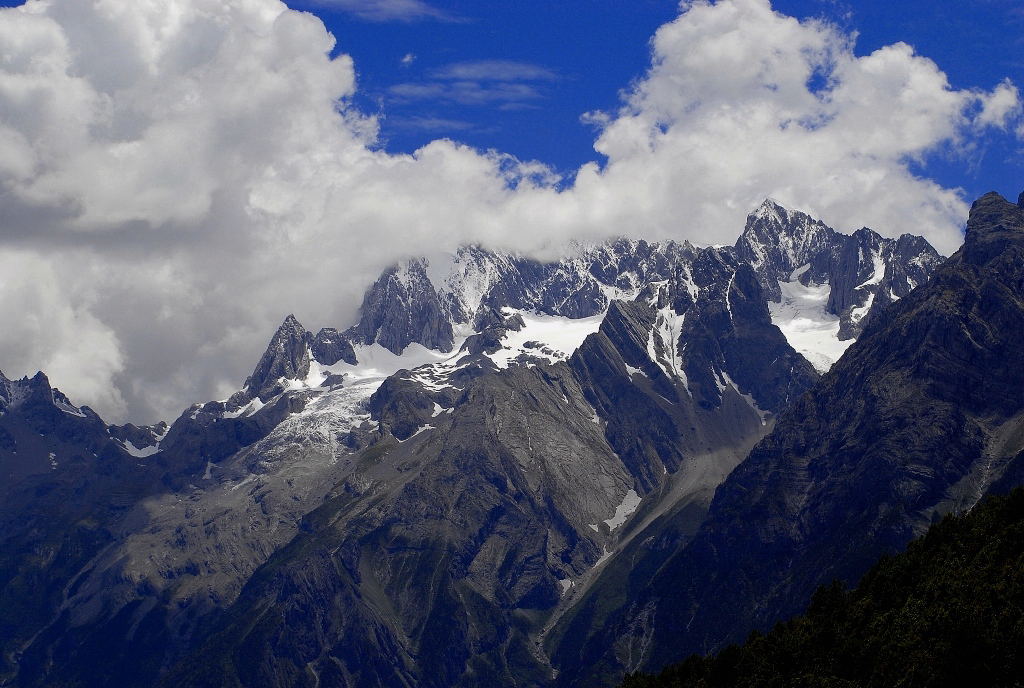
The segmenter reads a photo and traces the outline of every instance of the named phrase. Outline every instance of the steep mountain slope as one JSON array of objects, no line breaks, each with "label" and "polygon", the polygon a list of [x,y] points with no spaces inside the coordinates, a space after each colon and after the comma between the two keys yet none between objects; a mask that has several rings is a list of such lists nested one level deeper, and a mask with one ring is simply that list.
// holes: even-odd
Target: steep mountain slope
[{"label": "steep mountain slope", "polygon": [[853,582],[882,553],[898,550],[945,513],[971,506],[992,486],[1024,446],[1024,344],[1019,335],[1024,329],[1024,209],[990,193],[973,205],[963,248],[935,272],[928,283],[879,313],[860,338],[814,388],[784,412],[773,430],[716,491],[708,516],[692,543],[666,561],[640,593],[613,615],[614,621],[585,643],[571,634],[555,656],[566,685],[589,685],[626,669],[657,668],[691,652],[706,652],[798,611],[819,583],[835,578]]},{"label": "steep mountain slope", "polygon": [[40,373],[30,379],[12,380],[0,375],[0,503],[0,683],[12,676],[25,648],[57,614],[66,596],[66,585],[95,555],[117,539],[117,528],[127,507],[141,497],[164,489],[163,478],[175,470],[166,457],[149,458],[166,427],[107,426],[89,407],[77,407]]},{"label": "steep mountain slope", "polygon": [[712,658],[695,656],[664,670],[658,677],[635,675],[623,682],[623,688],[732,688],[786,685],[899,686],[1011,686],[1019,684],[1024,668],[1024,626],[1019,622],[1024,615],[1024,489],[1019,488],[1006,498],[991,498],[963,517],[947,516],[897,556],[879,561],[864,577],[856,590],[847,592],[839,583],[818,589],[806,614],[776,626],[768,635],[755,634],[743,646],[731,646]]}]

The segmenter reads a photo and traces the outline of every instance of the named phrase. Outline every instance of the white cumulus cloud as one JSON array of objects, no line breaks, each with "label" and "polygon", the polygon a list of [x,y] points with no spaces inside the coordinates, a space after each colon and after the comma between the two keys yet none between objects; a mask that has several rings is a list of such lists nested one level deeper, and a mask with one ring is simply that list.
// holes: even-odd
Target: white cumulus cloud
[{"label": "white cumulus cloud", "polygon": [[[376,120],[354,110],[348,101],[358,87],[348,56],[329,58],[335,42],[318,19],[275,0],[161,0],[29,0],[23,7],[0,10],[0,316],[0,368],[9,375],[44,369],[65,392],[114,419],[152,420],[173,417],[188,403],[226,396],[244,381],[277,323],[290,311],[309,327],[350,325],[363,290],[383,267],[400,257],[473,243],[540,253],[572,239],[598,239],[618,234],[731,244],[750,209],[769,194],[847,231],[866,224],[890,236],[909,231],[926,235],[944,252],[955,249],[967,207],[961,193],[913,174],[910,165],[937,151],[956,151],[992,127],[1016,129],[1020,124],[1019,93],[1008,81],[989,91],[952,89],[938,66],[901,43],[858,57],[851,37],[829,24],[797,21],[773,12],[766,0],[685,3],[678,19],[660,28],[653,40],[651,68],[625,92],[621,110],[588,116],[599,127],[595,147],[604,159],[582,166],[570,180],[559,180],[543,165],[438,139],[411,155],[387,154],[378,146]],[[422,3],[362,3],[367,7],[419,7]]]}]

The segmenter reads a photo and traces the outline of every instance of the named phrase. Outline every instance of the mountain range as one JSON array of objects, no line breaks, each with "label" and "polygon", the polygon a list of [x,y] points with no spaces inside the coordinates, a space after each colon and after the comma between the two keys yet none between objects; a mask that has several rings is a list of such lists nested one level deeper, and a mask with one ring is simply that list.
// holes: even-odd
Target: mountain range
[{"label": "mountain range", "polygon": [[550,263],[469,245],[454,254],[411,258],[385,271],[367,291],[355,325],[312,332],[288,315],[240,390],[224,400],[192,405],[168,426],[110,426],[51,387],[45,377],[0,381],[0,524],[0,682],[20,686],[612,686],[626,671],[653,670],[693,652],[713,651],[803,609],[817,585],[835,578],[854,583],[881,554],[897,551],[945,514],[970,509],[989,489],[1024,476],[1024,400],[1019,337],[1024,321],[1024,207],[991,194],[974,203],[963,248],[947,261],[918,235],[889,239],[865,228],[847,236],[769,199],[751,213],[734,247],[626,240],[571,247]]}]

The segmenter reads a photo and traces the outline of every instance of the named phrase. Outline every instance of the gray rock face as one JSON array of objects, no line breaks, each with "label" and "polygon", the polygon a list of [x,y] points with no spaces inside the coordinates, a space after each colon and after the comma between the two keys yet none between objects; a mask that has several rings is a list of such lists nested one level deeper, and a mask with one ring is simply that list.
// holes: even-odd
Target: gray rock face
[{"label": "gray rock face", "polygon": [[360,321],[349,333],[353,339],[365,344],[377,343],[396,354],[401,353],[410,343],[417,342],[431,349],[450,351],[455,341],[450,320],[446,317],[437,294],[427,274],[425,262],[417,259],[388,269],[367,292],[362,303]]},{"label": "gray rock face", "polygon": [[345,334],[352,340],[366,344],[377,342],[397,354],[414,341],[446,352],[452,348],[455,330],[469,328],[476,332],[483,331],[489,313],[506,307],[577,319],[602,314],[612,298],[632,298],[641,288],[653,281],[669,279],[674,263],[689,261],[694,249],[687,244],[619,240],[595,247],[577,247],[569,257],[546,263],[516,255],[497,253],[475,246],[464,247],[446,259],[415,259],[390,268],[371,288],[364,299],[359,323]]},{"label": "gray rock face", "polygon": [[166,422],[161,421],[155,424],[146,426],[137,426],[133,424],[117,425],[108,426],[109,435],[113,438],[118,440],[124,445],[130,444],[137,451],[157,448],[159,443],[167,433],[169,428]]},{"label": "gray rock face", "polygon": [[973,204],[964,246],[920,288],[881,310],[837,365],[783,413],[772,431],[718,489],[706,520],[690,544],[671,556],[632,599],[626,601],[589,643],[574,640],[561,647],[560,666],[565,685],[590,685],[638,667],[653,669],[694,652],[709,652],[801,609],[817,585],[836,578],[852,583],[883,553],[895,551],[945,513],[970,507],[1006,474],[1020,475],[1018,462],[1024,447],[1024,347],[1019,334],[1024,329],[1024,210],[991,193]]},{"label": "gray rock face", "polygon": [[807,264],[813,265],[807,278],[821,284],[830,278],[832,259],[837,247],[842,241],[839,234],[823,223],[801,212],[788,210],[771,199],[766,199],[761,206],[748,216],[745,228],[735,245],[736,255],[742,260],[750,264],[761,280],[770,300],[777,301],[782,297],[778,282],[787,281],[795,269]]},{"label": "gray rock face", "polygon": [[0,496],[17,487],[24,480],[33,476],[44,476],[54,473],[61,464],[61,457],[69,453],[98,453],[111,442],[107,434],[107,427],[89,407],[77,407],[60,391],[50,387],[49,379],[41,372],[30,378],[10,381],[0,372],[0,426],[3,430],[0,443],[0,470],[4,479],[0,488]]},{"label": "gray rock face", "polygon": [[293,315],[288,315],[273,337],[268,348],[258,363],[254,371],[245,384],[249,398],[256,398],[266,401],[282,392],[283,388],[280,379],[304,379],[309,373],[310,360],[308,344],[308,333]]},{"label": "gray rock face", "polygon": [[68,583],[123,531],[124,514],[133,503],[165,488],[163,478],[179,469],[157,457],[140,458],[127,452],[124,441],[132,436],[142,446],[149,428],[110,428],[88,407],[77,407],[40,373],[30,379],[10,380],[0,374],[0,579],[0,683],[20,685],[34,681],[18,671],[26,665],[25,656],[30,640],[43,638],[59,615]]},{"label": "gray rock face", "polygon": [[308,341],[313,357],[320,363],[329,366],[334,365],[340,361],[354,365],[358,363],[352,344],[348,337],[333,328],[323,328],[314,336],[310,336]]}]

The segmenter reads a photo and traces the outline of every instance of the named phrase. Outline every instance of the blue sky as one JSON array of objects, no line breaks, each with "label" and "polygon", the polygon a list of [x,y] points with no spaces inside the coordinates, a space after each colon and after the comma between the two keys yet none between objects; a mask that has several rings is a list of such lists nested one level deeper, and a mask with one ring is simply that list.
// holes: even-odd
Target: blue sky
[{"label": "blue sky", "polygon": [[[617,109],[620,93],[650,65],[649,40],[659,26],[679,15],[678,3],[666,0],[517,0],[513,2],[444,2],[345,0],[290,0],[291,7],[316,13],[339,40],[337,50],[354,56],[359,84],[356,101],[363,110],[381,115],[381,129],[386,150],[407,153],[435,138],[446,137],[481,148],[493,148],[526,159],[537,159],[565,173],[598,156],[593,149],[595,130],[580,120],[583,112]],[[1024,6],[1017,0],[863,0],[853,3],[836,0],[774,0],[775,10],[799,18],[822,18],[858,34],[856,53],[862,55],[901,40],[913,46],[917,53],[933,59],[948,76],[952,87],[991,89],[1007,77],[1024,85]],[[932,154],[918,172],[948,187],[962,187],[969,199],[993,189],[1014,196],[1024,185],[1024,157],[1015,138],[995,133],[968,154]],[[478,62],[476,72],[460,73],[451,66]]]}]

